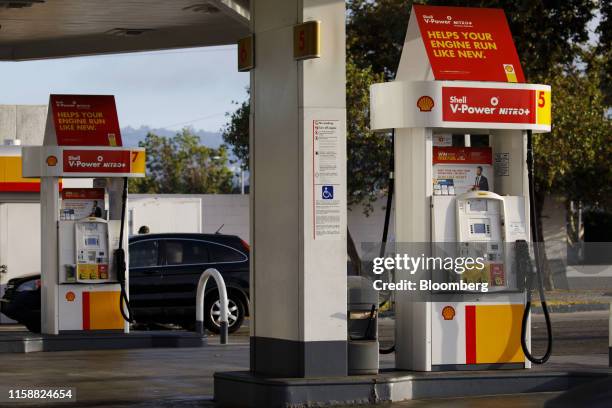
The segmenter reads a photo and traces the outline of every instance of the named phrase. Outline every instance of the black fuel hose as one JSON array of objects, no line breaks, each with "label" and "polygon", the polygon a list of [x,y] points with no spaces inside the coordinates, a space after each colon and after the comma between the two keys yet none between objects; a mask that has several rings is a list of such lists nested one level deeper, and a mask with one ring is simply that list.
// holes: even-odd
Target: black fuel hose
[{"label": "black fuel hose", "polygon": [[[391,135],[391,153],[389,165],[388,191],[383,232],[380,253],[380,257],[384,257],[386,250],[386,245],[388,237],[389,226],[393,196],[394,188],[394,149],[395,129],[393,129]],[[379,354],[392,354],[395,350],[395,343],[389,348],[385,349],[379,348]],[[382,307],[389,299],[388,299],[378,305]]]},{"label": "black fuel hose", "polygon": [[124,320],[130,323],[133,323],[132,311],[126,289],[126,268],[125,251],[123,246],[127,200],[128,186],[128,179],[126,176],[124,180],[122,196],[122,204],[120,228],[118,249],[115,250],[114,257],[118,280],[120,287],[120,291],[119,306],[121,314]]},{"label": "black fuel hose", "polygon": [[[527,328],[531,307],[531,293],[533,286],[534,275],[529,260],[525,269],[525,279],[526,301],[525,307],[522,319],[521,332],[521,342],[522,350],[528,360],[535,364],[544,364],[550,358],[552,351],[552,327],[548,308],[545,297],[540,259],[540,238],[537,228],[535,190],[533,171],[534,167],[534,161],[532,139],[532,130],[527,130],[527,161],[529,190],[530,212],[530,226],[532,233],[535,263],[536,277],[535,275],[539,295],[544,315],[547,332],[547,346],[545,354],[541,357],[536,357],[532,355],[526,342],[527,332]],[[527,251],[527,259],[529,259]]]}]

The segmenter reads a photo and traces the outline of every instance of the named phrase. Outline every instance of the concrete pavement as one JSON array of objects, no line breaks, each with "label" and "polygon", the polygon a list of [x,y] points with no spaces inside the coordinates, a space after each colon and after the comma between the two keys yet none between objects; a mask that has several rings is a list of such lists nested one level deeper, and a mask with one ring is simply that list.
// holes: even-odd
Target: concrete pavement
[{"label": "concrete pavement", "polygon": [[[237,335],[230,336],[230,346],[218,345],[218,337],[210,337],[208,347],[183,349],[150,349],[56,352],[0,355],[0,384],[31,388],[38,386],[68,386],[77,388],[77,403],[72,406],[87,407],[212,407],[213,373],[219,371],[248,370],[249,350],[246,328]],[[555,335],[558,339],[550,362],[544,367],[534,367],[534,370],[586,370],[608,372],[607,337],[608,314],[601,312],[583,312],[574,314],[553,315]],[[421,400],[383,405],[387,407],[541,407],[545,401],[554,397],[557,393],[538,393],[504,396]],[[534,337],[543,344],[542,323],[537,316],[534,321]],[[381,365],[384,369],[393,367],[393,355],[381,356]],[[392,331],[392,321],[384,324],[382,333]]]}]

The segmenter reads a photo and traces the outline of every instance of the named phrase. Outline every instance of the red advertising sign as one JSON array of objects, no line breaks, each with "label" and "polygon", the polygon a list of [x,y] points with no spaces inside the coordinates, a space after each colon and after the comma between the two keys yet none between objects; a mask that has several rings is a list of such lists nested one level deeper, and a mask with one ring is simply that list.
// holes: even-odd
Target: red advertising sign
[{"label": "red advertising sign", "polygon": [[50,95],[50,103],[58,146],[122,146],[121,136],[114,97],[106,95]]},{"label": "red advertising sign", "polygon": [[85,200],[89,199],[96,200],[104,200],[105,196],[105,192],[104,188],[66,188],[62,190],[62,200],[69,200],[73,199],[78,200]]},{"label": "red advertising sign", "polygon": [[499,9],[434,6],[414,5],[413,9],[434,75],[436,80],[459,80],[505,82],[525,82],[521,66],[503,10]]},{"label": "red advertising sign", "polygon": [[121,151],[103,150],[63,150],[63,171],[66,173],[130,173],[133,153],[128,150]]},{"label": "red advertising sign", "polygon": [[490,147],[484,147],[480,148],[474,147],[445,147],[433,146],[433,164],[467,164],[490,165],[492,164],[492,151]]},{"label": "red advertising sign", "polygon": [[469,88],[462,87],[442,87],[442,111],[444,121],[457,122],[479,122],[502,123],[536,124],[535,90],[526,89]]}]

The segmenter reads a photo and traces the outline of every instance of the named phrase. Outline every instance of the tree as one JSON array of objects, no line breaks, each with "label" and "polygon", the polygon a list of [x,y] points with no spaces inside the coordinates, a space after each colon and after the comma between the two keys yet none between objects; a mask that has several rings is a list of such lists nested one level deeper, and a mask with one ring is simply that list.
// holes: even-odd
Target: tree
[{"label": "tree", "polygon": [[590,68],[600,70],[601,82],[600,88],[604,94],[604,102],[608,108],[612,105],[612,3],[608,0],[599,0],[600,10],[600,15],[601,19],[596,32],[600,36],[596,50],[596,54],[600,56],[599,66]]},{"label": "tree", "polygon": [[139,179],[131,179],[129,184],[130,192],[135,193],[153,193],[162,194],[166,193],[199,194],[230,193],[232,188],[233,173],[227,168],[228,160],[227,150],[225,146],[215,149],[200,145],[199,137],[191,133],[191,129],[185,128],[173,137],[168,138],[149,133],[144,141],[140,142],[138,146],[146,148],[146,177]]},{"label": "tree", "polygon": [[367,0],[349,0],[347,4],[347,24],[346,28],[347,42],[347,57],[354,62],[356,66],[364,69],[371,68],[374,73],[383,73],[385,80],[393,80],[399,61],[409,20],[412,1],[388,0],[379,0],[374,2]]},{"label": "tree", "polygon": [[229,119],[228,123],[223,127],[221,131],[224,142],[230,146],[234,154],[240,162],[243,170],[248,170],[249,164],[249,126],[250,104],[250,100],[248,99],[241,103],[234,101],[232,102],[239,107],[232,113],[227,113],[226,115]]},{"label": "tree", "polygon": [[[595,68],[584,72],[574,66],[564,72],[546,78],[546,83],[551,84],[553,91],[553,124],[551,134],[541,134],[534,137],[536,180],[536,188],[541,195],[560,192],[570,201],[581,201],[607,211],[612,211],[612,141],[612,123],[605,115],[606,106],[601,88],[601,71],[598,66],[601,62],[591,60],[589,64]],[[598,58],[591,53],[587,53],[586,59]]]},{"label": "tree", "polygon": [[[610,165],[612,158],[612,122],[604,116],[605,107],[601,84],[599,58],[591,53],[586,53],[582,59],[587,60],[593,69],[584,71],[574,65],[564,68],[558,67],[559,72],[552,72],[542,82],[550,84],[552,88],[552,133],[534,135],[535,169],[534,173],[536,202],[537,228],[539,237],[543,237],[543,228],[542,224],[543,206],[546,196],[551,194],[563,196],[568,210],[572,201],[584,203],[590,207],[608,211],[612,211],[612,169]],[[553,288],[552,274],[543,250],[541,264],[544,268],[547,288]]]},{"label": "tree", "polygon": [[348,179],[348,205],[356,207],[363,204],[363,210],[367,215],[372,209],[372,205],[380,196],[380,192],[386,188],[389,174],[389,159],[392,153],[389,134],[383,133],[375,133],[369,130],[369,88],[373,83],[383,82],[383,74],[375,74],[370,67],[366,68],[359,68],[350,57],[347,61],[347,85],[346,89],[347,97],[347,173],[351,175]]}]

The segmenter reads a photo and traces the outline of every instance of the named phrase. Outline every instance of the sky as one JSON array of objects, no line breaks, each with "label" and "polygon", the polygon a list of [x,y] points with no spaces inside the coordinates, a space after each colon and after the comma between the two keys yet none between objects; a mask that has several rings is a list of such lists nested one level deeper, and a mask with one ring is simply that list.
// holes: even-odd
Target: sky
[{"label": "sky", "polygon": [[235,111],[232,101],[241,102],[247,98],[246,88],[249,82],[249,74],[237,72],[236,45],[226,46],[172,50],[20,62],[0,62],[0,104],[47,104],[50,93],[97,94],[110,94],[115,95],[119,119],[121,127],[129,126],[137,128],[143,125],[155,128],[180,129],[185,126],[216,132],[226,123],[225,113]]}]

